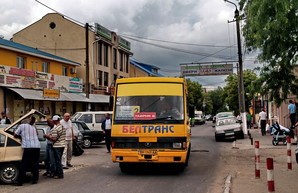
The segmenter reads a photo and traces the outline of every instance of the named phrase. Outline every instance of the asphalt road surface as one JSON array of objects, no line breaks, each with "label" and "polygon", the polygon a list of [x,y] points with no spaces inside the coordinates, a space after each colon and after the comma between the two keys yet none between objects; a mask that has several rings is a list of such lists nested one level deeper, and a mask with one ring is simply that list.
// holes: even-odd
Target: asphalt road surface
[{"label": "asphalt road surface", "polygon": [[[176,173],[170,168],[166,169],[163,167],[155,167],[137,168],[137,171],[126,174],[121,172],[117,163],[111,163],[110,154],[106,153],[105,145],[99,145],[89,149],[86,149],[84,154],[79,157],[74,157],[72,162],[75,167],[65,171],[65,179],[52,179],[41,176],[38,184],[34,185],[26,183],[21,187],[16,187],[9,185],[0,185],[0,192],[17,192],[26,193],[37,192],[41,193],[46,192],[56,193],[61,192],[65,193],[70,192],[75,193],[84,192],[121,193],[182,193],[202,193],[211,192],[209,187],[214,186],[214,180],[216,176],[216,168],[221,167],[218,158],[221,152],[222,146],[227,145],[225,142],[220,143],[216,143],[214,139],[214,134],[211,121],[205,124],[192,127],[192,150],[188,166],[183,173]],[[39,174],[41,175],[44,173],[44,169]]]}]

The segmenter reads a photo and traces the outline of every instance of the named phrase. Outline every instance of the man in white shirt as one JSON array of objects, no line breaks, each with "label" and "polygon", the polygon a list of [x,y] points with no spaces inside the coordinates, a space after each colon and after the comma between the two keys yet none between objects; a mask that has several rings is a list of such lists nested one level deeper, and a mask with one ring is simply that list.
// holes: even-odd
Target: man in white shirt
[{"label": "man in white shirt", "polygon": [[111,147],[111,131],[112,121],[110,117],[110,114],[108,113],[106,113],[105,118],[105,120],[103,121],[101,126],[103,131],[105,134],[105,141],[107,149],[107,153],[110,153]]},{"label": "man in white shirt", "polygon": [[264,136],[266,135],[266,129],[265,131],[266,127],[267,119],[267,114],[262,107],[260,114],[259,112],[259,119],[261,127],[261,131],[263,137]]},{"label": "man in white shirt", "polygon": [[60,123],[66,130],[66,138],[65,136],[66,143],[63,154],[62,159],[62,164],[64,167],[64,169],[68,169],[68,167],[72,167],[71,161],[72,157],[72,144],[74,136],[73,133],[73,128],[72,123],[70,119],[70,114],[65,112],[64,117],[60,122]]}]

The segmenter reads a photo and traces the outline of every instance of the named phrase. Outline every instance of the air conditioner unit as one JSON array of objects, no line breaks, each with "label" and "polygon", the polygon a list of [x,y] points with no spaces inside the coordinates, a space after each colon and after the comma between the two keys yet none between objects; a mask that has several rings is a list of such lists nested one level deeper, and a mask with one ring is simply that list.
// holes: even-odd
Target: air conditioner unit
[{"label": "air conditioner unit", "polygon": [[70,71],[71,74],[76,74],[77,72],[76,68],[71,68]]}]

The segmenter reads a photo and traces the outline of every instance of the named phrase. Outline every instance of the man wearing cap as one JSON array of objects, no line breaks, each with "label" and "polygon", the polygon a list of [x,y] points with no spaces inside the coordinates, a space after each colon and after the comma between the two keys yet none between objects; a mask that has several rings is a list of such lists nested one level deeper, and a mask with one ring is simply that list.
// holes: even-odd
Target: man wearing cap
[{"label": "man wearing cap", "polygon": [[20,167],[20,173],[18,179],[18,180],[15,185],[22,186],[24,179],[26,176],[26,172],[30,169],[32,170],[32,174],[33,176],[32,180],[32,184],[36,184],[38,182],[39,176],[39,165],[40,147],[40,143],[38,139],[38,136],[37,131],[34,125],[35,121],[35,117],[31,117],[29,121],[29,123],[24,123],[20,125],[17,129],[14,134],[15,137],[20,138],[21,138],[22,142],[23,154]]},{"label": "man wearing cap", "polygon": [[71,161],[72,157],[72,150],[74,135],[72,123],[70,119],[70,115],[69,113],[65,113],[63,118],[60,122],[60,123],[66,130],[66,143],[62,157],[62,163],[64,167],[62,168],[67,169],[69,168],[67,167],[72,167]]},{"label": "man wearing cap", "polygon": [[51,134],[45,135],[46,138],[52,140],[53,142],[53,150],[55,162],[55,167],[54,178],[59,179],[65,178],[64,177],[63,169],[61,161],[63,152],[65,147],[66,141],[65,143],[66,130],[60,123],[60,118],[58,115],[54,115],[52,119],[55,125],[53,129]]},{"label": "man wearing cap", "polygon": [[11,124],[11,122],[6,115],[6,113],[4,112],[1,113],[2,117],[1,122],[2,126],[4,124]]}]

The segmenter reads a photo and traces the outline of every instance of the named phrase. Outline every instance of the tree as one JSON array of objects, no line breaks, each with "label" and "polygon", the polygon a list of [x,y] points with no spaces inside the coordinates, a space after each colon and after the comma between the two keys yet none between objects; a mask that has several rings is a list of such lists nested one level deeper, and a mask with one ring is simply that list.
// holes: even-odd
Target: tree
[{"label": "tree", "polygon": [[[222,112],[227,111],[226,104],[224,98],[224,92],[223,88],[219,87],[218,89],[211,91],[207,92],[206,95],[207,100],[206,102],[206,106],[209,114],[215,115],[216,114],[220,112]],[[210,106],[210,110],[209,108]]]},{"label": "tree", "polygon": [[[228,105],[230,110],[234,111],[236,115],[237,114],[239,113],[239,109],[238,90],[238,75],[236,74],[231,74],[224,80],[228,83],[227,84],[224,88],[224,93],[225,101]],[[253,95],[248,93],[253,93],[254,91],[252,82],[256,80],[257,80],[257,75],[251,70],[248,69],[243,71],[243,77],[245,94],[247,93],[246,97],[245,98],[245,103],[246,109],[247,111],[250,105],[250,101],[252,100]]]},{"label": "tree", "polygon": [[293,68],[296,64],[298,58],[297,54],[298,48],[298,40],[297,36],[298,30],[298,0],[240,0],[240,10],[243,11],[243,17],[246,18],[243,28],[243,34],[248,52],[259,51],[258,61],[267,65],[260,69],[260,79],[255,84],[260,88],[259,92],[263,94],[268,94],[270,100],[275,101],[279,106],[284,99],[286,99],[289,94],[297,94],[298,90],[298,79],[294,76]]},{"label": "tree", "polygon": [[192,81],[188,79],[187,78],[188,94],[187,98],[188,104],[188,105],[194,109],[201,110],[202,110],[203,106],[202,107],[203,98],[202,89],[202,85],[201,85],[197,82]]}]

